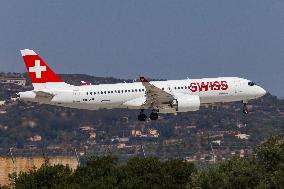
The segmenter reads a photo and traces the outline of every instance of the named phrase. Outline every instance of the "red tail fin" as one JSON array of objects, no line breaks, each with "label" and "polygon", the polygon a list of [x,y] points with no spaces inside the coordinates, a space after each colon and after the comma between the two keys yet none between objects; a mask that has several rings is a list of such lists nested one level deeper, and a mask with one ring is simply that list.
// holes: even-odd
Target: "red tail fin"
[{"label": "red tail fin", "polygon": [[32,83],[42,83],[59,82],[63,82],[48,66],[44,61],[44,60],[39,57],[33,50],[28,49],[20,50],[23,57],[27,70],[29,74],[30,80],[31,78]]}]

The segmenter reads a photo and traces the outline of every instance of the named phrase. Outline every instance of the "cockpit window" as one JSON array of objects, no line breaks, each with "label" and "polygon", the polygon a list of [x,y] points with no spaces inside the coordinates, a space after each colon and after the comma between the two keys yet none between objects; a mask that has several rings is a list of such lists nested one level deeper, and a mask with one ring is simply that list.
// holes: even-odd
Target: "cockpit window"
[{"label": "cockpit window", "polygon": [[249,87],[250,86],[252,86],[257,85],[253,82],[248,82]]}]

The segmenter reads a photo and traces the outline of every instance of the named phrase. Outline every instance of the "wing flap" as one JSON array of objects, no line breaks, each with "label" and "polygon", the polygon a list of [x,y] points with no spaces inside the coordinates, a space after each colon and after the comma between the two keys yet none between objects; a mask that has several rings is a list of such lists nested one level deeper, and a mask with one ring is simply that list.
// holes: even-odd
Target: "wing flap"
[{"label": "wing flap", "polygon": [[146,96],[146,103],[154,108],[158,108],[165,105],[165,104],[169,104],[174,98],[171,94],[157,87],[152,84],[146,79],[142,76],[140,76],[140,81],[141,81],[143,86],[145,87],[146,91],[145,98]]}]

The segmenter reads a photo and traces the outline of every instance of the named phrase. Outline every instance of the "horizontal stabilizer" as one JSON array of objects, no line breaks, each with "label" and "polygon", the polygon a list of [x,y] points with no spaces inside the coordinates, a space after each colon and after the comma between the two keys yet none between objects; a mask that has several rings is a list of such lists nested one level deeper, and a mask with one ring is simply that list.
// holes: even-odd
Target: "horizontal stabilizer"
[{"label": "horizontal stabilizer", "polygon": [[54,96],[54,94],[42,91],[33,91],[36,93],[36,97],[41,98],[48,98],[52,99]]}]

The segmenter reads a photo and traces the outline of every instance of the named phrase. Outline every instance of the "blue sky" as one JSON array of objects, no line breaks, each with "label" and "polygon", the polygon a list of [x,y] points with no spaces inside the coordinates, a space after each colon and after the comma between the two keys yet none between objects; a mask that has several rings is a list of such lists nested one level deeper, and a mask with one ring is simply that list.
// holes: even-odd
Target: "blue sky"
[{"label": "blue sky", "polygon": [[284,10],[284,0],[220,0],[214,1],[196,0],[192,1],[188,0],[150,0],[146,1],[122,0],[81,1],[59,0],[40,1],[36,0],[10,1],[1,1],[0,12],[0,71],[24,72],[25,70],[19,51],[24,48],[31,48],[41,55],[52,68],[58,73],[83,73],[98,76],[110,76],[122,78],[135,78],[140,74],[153,78],[176,79],[227,76],[237,76],[251,79],[262,86],[274,95],[284,98]]}]

